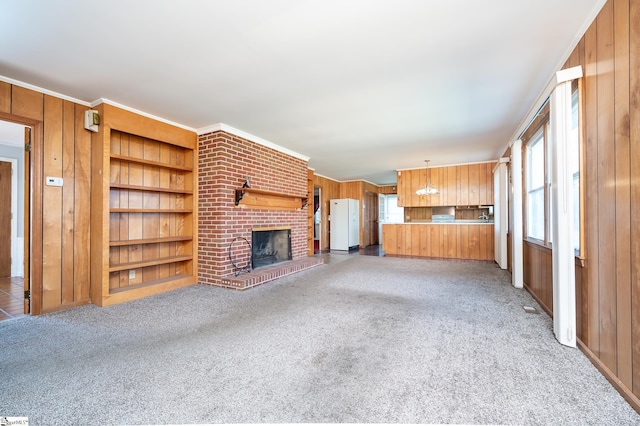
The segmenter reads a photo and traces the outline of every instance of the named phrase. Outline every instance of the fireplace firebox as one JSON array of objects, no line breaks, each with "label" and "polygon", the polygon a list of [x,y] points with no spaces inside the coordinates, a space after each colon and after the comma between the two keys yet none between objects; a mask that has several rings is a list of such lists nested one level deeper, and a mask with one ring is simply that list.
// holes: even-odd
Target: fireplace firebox
[{"label": "fireplace firebox", "polygon": [[253,230],[252,235],[251,254],[252,268],[255,269],[265,266],[285,261],[292,260],[291,241],[291,229],[270,229],[268,230]]}]

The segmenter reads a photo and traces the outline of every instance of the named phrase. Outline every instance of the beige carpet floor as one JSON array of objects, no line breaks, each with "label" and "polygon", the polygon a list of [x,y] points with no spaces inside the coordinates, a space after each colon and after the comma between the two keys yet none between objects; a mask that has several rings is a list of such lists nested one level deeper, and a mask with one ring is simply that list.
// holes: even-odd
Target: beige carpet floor
[{"label": "beige carpet floor", "polygon": [[341,255],[330,255],[327,264],[242,292],[199,285],[107,308],[89,305],[57,313],[0,322],[0,416],[28,416],[31,425],[198,424],[241,422],[293,423],[314,422],[468,424],[565,424],[623,425],[640,424],[640,417],[578,350],[563,347],[555,341],[549,316],[524,313],[523,305],[537,306],[526,292],[510,287],[508,274],[489,264]]}]

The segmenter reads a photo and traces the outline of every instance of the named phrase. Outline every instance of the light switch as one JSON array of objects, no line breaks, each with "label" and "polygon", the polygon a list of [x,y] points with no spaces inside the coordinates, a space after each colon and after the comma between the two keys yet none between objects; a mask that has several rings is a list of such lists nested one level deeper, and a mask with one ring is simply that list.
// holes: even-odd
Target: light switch
[{"label": "light switch", "polygon": [[63,185],[63,178],[57,177],[46,177],[46,185],[49,186],[53,186],[62,187]]}]

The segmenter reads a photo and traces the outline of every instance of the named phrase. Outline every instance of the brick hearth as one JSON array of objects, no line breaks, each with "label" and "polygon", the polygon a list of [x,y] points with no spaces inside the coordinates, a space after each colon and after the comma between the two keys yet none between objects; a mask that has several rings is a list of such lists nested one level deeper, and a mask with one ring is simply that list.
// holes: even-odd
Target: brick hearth
[{"label": "brick hearth", "polygon": [[220,286],[241,290],[243,290],[254,287],[259,285],[282,277],[318,266],[324,263],[323,258],[311,257],[301,259],[283,262],[262,268],[246,273],[242,273],[237,276],[233,275],[222,278]]}]

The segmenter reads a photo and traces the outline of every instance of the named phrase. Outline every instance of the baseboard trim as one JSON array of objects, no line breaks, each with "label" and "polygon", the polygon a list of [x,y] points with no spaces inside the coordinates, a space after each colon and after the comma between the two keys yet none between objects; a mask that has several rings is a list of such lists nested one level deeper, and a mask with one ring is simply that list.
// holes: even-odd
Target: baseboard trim
[{"label": "baseboard trim", "polygon": [[55,312],[71,308],[82,306],[87,304],[91,304],[91,300],[86,300],[82,301],[74,302],[46,309],[44,307],[41,311],[41,314],[46,314]]},{"label": "baseboard trim", "polygon": [[592,363],[614,387],[631,406],[634,410],[640,414],[640,399],[623,383],[619,379],[580,339],[577,339],[577,344],[579,348]]}]

